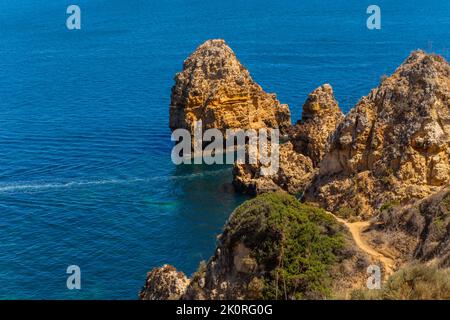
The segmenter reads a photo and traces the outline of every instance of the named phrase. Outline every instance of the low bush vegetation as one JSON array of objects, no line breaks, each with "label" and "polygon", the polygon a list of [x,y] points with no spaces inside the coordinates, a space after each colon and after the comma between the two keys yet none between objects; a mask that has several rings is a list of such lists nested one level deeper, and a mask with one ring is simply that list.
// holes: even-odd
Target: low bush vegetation
[{"label": "low bush vegetation", "polygon": [[355,209],[347,207],[342,207],[338,209],[337,215],[340,217],[344,219],[348,219],[352,217],[356,216],[356,212]]},{"label": "low bush vegetation", "polygon": [[450,299],[450,269],[441,269],[435,266],[428,266],[424,264],[414,263],[403,268],[391,276],[380,290],[357,290],[352,293],[352,299],[365,299],[388,300],[427,300]]},{"label": "low bush vegetation", "polygon": [[252,256],[259,266],[264,266],[265,271],[260,298],[271,299],[288,299],[325,298],[331,296],[331,279],[329,273],[331,265],[336,261],[336,252],[343,247],[344,242],[341,227],[332,216],[321,209],[300,203],[296,198],[284,192],[264,194],[246,202],[234,211],[224,231],[224,235],[231,249],[237,242],[243,242],[252,252]]}]

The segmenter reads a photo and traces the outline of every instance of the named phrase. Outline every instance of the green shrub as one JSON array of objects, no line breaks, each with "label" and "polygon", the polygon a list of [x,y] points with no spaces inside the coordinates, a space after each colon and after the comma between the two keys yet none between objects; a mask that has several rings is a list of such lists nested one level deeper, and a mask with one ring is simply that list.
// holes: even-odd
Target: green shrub
[{"label": "green shrub", "polygon": [[450,215],[450,191],[444,198],[442,202],[444,206],[447,211],[447,214]]},{"label": "green shrub", "polygon": [[352,299],[372,299],[395,300],[426,300],[431,299],[435,300],[442,299],[450,299],[450,269],[440,269],[435,266],[428,266],[424,264],[415,263],[403,268],[391,276],[381,290],[356,290],[351,294]]},{"label": "green shrub", "polygon": [[444,220],[441,216],[436,216],[438,217],[435,217],[432,223],[433,226],[434,224],[437,233],[437,237],[440,238],[445,237],[447,229],[446,228],[446,224]]},{"label": "green shrub", "polygon": [[330,267],[336,260],[335,252],[343,246],[344,241],[340,226],[331,215],[327,214],[324,210],[300,203],[297,199],[285,193],[278,192],[264,194],[246,202],[234,211],[225,229],[223,238],[228,240],[227,246],[231,248],[237,243],[242,242],[251,250],[251,254],[260,266],[264,266],[266,273],[264,277],[264,287],[260,298],[273,299],[325,298],[330,296],[331,279],[329,273]]},{"label": "green shrub", "polygon": [[445,62],[445,58],[443,56],[433,53],[431,56],[432,59],[438,62]]},{"label": "green shrub", "polygon": [[400,203],[397,201],[390,201],[385,203],[380,207],[380,211],[387,211],[399,205]]},{"label": "green shrub", "polygon": [[346,207],[342,207],[337,211],[337,215],[342,218],[347,219],[351,217],[356,216],[356,213],[354,209],[352,208]]}]

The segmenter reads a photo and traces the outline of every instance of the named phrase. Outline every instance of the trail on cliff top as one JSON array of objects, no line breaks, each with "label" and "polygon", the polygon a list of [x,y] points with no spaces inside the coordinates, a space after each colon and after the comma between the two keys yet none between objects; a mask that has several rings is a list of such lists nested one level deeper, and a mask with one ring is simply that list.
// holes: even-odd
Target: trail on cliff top
[{"label": "trail on cliff top", "polygon": [[380,261],[383,265],[387,276],[391,275],[395,269],[395,261],[391,258],[374,249],[363,239],[362,234],[363,231],[370,226],[370,221],[363,221],[355,222],[351,223],[343,219],[338,217],[332,213],[329,212],[337,221],[344,224],[349,230],[357,246],[362,250],[374,258]]}]

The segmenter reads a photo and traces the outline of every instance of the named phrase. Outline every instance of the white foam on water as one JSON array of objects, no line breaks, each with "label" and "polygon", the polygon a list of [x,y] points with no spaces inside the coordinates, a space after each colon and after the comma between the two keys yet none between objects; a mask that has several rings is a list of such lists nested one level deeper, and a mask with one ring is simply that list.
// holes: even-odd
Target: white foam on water
[{"label": "white foam on water", "polygon": [[82,181],[58,182],[53,182],[31,183],[18,183],[14,184],[0,185],[0,192],[10,192],[31,191],[35,191],[49,189],[55,189],[68,188],[80,186],[98,185],[109,184],[119,184],[135,182],[139,181],[143,181],[143,179],[105,179],[103,180]]},{"label": "white foam on water", "polygon": [[185,180],[209,176],[224,172],[225,171],[230,171],[230,169],[223,169],[219,170],[209,171],[188,174],[184,175],[162,176],[155,176],[148,178],[127,178],[125,179],[121,178],[82,180],[78,181],[58,182],[59,181],[52,182],[21,182],[0,184],[0,193],[8,193],[42,191],[53,189],[62,189],[67,188],[89,186],[113,184],[127,184],[141,182],[177,180]]}]

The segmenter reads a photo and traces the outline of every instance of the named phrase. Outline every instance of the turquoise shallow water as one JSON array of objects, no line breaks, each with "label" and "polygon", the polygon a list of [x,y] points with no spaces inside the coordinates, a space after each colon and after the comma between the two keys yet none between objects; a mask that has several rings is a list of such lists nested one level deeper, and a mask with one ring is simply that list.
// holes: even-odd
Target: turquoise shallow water
[{"label": "turquoise shallow water", "polygon": [[[294,121],[300,116],[302,104],[309,92],[322,83],[331,83],[342,108],[346,111],[379,82],[381,75],[392,73],[413,49],[422,48],[448,56],[450,33],[450,3],[446,1],[411,1],[402,4],[391,1],[377,1],[382,10],[382,30],[370,32],[365,25],[368,1],[322,1],[305,3],[293,0],[204,1],[80,0],[75,2],[82,8],[82,30],[70,33],[65,27],[67,1],[48,1],[42,5],[30,0],[14,1],[0,0],[0,298],[55,299],[135,299],[149,269],[168,262],[190,275],[201,260],[206,259],[213,253],[216,237],[231,211],[246,198],[230,192],[231,168],[226,166],[174,166],[170,160],[171,141],[168,126],[168,108],[173,75],[181,69],[182,62],[203,40],[224,37],[266,92],[276,92],[281,102],[290,104]],[[73,264],[79,265],[82,272],[82,291],[66,290],[66,267]]]}]

